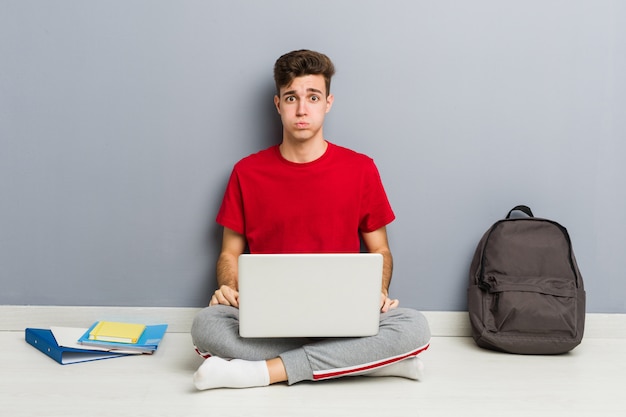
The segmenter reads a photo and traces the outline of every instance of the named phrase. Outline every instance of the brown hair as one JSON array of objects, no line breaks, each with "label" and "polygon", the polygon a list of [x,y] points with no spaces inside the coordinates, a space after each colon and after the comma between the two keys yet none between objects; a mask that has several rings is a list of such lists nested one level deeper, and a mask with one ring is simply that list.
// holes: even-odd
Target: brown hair
[{"label": "brown hair", "polygon": [[280,88],[290,85],[296,77],[308,75],[323,75],[326,86],[326,95],[330,94],[330,87],[331,79],[335,72],[334,66],[331,60],[325,55],[318,52],[307,50],[296,50],[283,55],[277,60],[274,66],[274,78],[276,86],[277,94],[280,94]]}]

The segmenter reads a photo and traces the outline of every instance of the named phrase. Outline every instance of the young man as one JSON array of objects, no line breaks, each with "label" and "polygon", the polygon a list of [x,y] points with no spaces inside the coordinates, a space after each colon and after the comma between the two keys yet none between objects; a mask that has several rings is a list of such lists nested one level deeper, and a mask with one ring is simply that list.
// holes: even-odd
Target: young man
[{"label": "young man", "polygon": [[[327,56],[313,51],[301,50],[285,54],[276,61],[274,75],[277,91],[274,102],[283,124],[283,136],[281,144],[244,158],[233,169],[217,219],[224,228],[222,248],[217,264],[217,289],[211,297],[210,306],[200,311],[194,320],[191,331],[194,344],[201,355],[207,358],[194,375],[194,383],[198,389],[226,387],[235,388],[262,386],[285,381],[291,384],[304,380],[319,380],[349,375],[394,376],[419,379],[423,367],[416,355],[428,348],[430,337],[428,324],[423,315],[412,309],[398,308],[398,300],[390,298],[388,293],[392,272],[392,258],[387,239],[386,227],[395,217],[387,199],[377,168],[371,158],[325,141],[322,122],[334,103],[329,87],[335,68]],[[251,253],[320,253],[359,252],[361,238],[369,252],[382,253],[384,262],[379,334],[371,337],[312,340],[295,338],[275,339],[243,339],[238,334],[238,289],[237,260],[247,247]],[[280,303],[282,292],[277,290],[275,299],[267,302]]]}]

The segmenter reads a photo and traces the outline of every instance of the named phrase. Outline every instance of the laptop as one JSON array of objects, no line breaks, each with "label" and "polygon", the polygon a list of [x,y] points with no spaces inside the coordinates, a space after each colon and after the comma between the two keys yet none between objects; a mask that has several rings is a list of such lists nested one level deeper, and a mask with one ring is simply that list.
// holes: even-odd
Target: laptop
[{"label": "laptop", "polygon": [[353,253],[348,254],[245,254],[239,256],[239,306],[240,336],[249,338],[274,337],[358,337],[378,334],[383,261],[382,254]]}]

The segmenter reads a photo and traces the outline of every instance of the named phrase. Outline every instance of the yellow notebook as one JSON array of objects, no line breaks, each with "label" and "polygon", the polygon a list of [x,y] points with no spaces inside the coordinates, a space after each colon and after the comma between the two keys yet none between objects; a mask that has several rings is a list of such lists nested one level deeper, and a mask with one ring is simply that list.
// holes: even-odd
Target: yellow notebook
[{"label": "yellow notebook", "polygon": [[122,343],[136,343],[144,331],[146,327],[144,324],[127,323],[104,321],[99,321],[89,334],[89,339],[102,341]]}]

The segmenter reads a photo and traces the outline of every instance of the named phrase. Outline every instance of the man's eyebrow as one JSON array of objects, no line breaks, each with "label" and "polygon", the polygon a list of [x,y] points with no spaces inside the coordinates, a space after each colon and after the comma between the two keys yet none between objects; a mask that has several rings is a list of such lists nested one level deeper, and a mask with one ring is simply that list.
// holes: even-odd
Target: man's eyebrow
[{"label": "man's eyebrow", "polygon": [[[307,92],[319,93],[318,94],[322,95],[323,93],[321,90],[313,88],[309,88],[308,87]],[[291,95],[295,94],[296,92],[296,90],[291,90],[283,92],[282,96]]]}]

